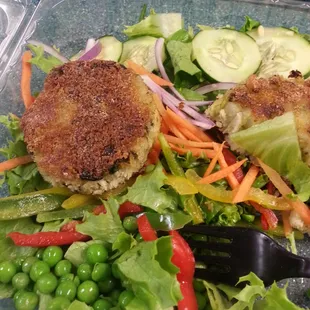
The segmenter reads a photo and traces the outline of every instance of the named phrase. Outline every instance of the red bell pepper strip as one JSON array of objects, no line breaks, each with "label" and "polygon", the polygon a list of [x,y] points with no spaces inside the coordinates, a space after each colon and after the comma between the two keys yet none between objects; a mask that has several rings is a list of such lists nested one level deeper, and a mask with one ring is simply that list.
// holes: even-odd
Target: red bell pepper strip
[{"label": "red bell pepper strip", "polygon": [[62,232],[76,232],[76,226],[77,224],[81,224],[83,222],[78,220],[73,220],[68,223],[62,226],[60,230]]},{"label": "red bell pepper strip", "polygon": [[180,271],[177,275],[177,278],[180,284],[180,288],[183,296],[182,300],[178,302],[178,310],[198,310],[198,305],[193,286],[194,273],[195,269],[195,259],[191,249],[187,243],[180,234],[176,231],[170,231],[169,233],[172,237],[173,254],[171,262],[178,267]]},{"label": "red bell pepper strip", "polygon": [[153,241],[157,239],[157,235],[155,230],[152,227],[148,220],[147,216],[144,214],[138,218],[137,221],[138,229],[144,241]]},{"label": "red bell pepper strip", "polygon": [[274,229],[276,228],[278,223],[278,219],[274,212],[272,210],[264,208],[257,203],[252,201],[251,200],[251,204],[255,209],[255,210],[262,214],[267,222],[270,229]]},{"label": "red bell pepper strip", "polygon": [[[223,155],[228,166],[230,166],[236,163],[237,162],[237,158],[236,157],[229,149],[225,148],[222,151]],[[239,183],[241,183],[244,177],[244,174],[242,169],[241,167],[239,168],[233,172],[234,176],[235,176]]]},{"label": "red bell pepper strip", "polygon": [[61,245],[69,245],[77,241],[86,241],[90,239],[90,237],[82,234],[78,232],[73,232],[68,231],[64,232],[40,232],[33,234],[24,234],[17,232],[12,232],[7,235],[7,237],[10,237],[13,241],[15,245],[19,246],[42,247]]},{"label": "red bell pepper strip", "polygon": [[276,189],[274,185],[270,180],[267,184],[267,188],[268,194],[273,195],[275,194]]},{"label": "red bell pepper strip", "polygon": [[118,212],[119,215],[121,219],[125,218],[126,216],[131,214],[143,212],[143,208],[138,205],[135,204],[128,201],[124,202],[126,203],[121,204],[119,209]]},{"label": "red bell pepper strip", "polygon": [[94,216],[95,215],[104,214],[106,213],[106,209],[105,209],[104,205],[99,205],[101,206],[97,206],[93,211]]},{"label": "red bell pepper strip", "polygon": [[269,228],[268,222],[267,221],[264,215],[262,214],[261,213],[260,222],[261,220],[261,225],[262,229],[267,231]]}]

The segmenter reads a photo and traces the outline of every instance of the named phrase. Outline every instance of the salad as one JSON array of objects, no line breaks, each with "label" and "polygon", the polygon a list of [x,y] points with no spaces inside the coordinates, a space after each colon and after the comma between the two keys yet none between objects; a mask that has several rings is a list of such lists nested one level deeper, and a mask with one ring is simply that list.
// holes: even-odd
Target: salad
[{"label": "salad", "polygon": [[[195,250],[189,247],[187,240],[208,240],[205,236],[182,233],[182,228],[189,224],[253,227],[276,237],[288,238],[291,252],[296,253],[295,239],[302,239],[305,232],[310,232],[310,211],[307,204],[310,194],[310,177],[307,122],[310,88],[307,78],[310,71],[310,45],[308,35],[299,33],[297,28],[268,28],[247,16],[241,30],[230,26],[219,28],[203,25],[186,30],[180,13],[157,14],[152,9],[147,17],[144,5],[137,24],[125,27],[124,34],[129,38],[123,42],[110,35],[88,40],[85,48],[69,58],[56,48],[31,39],[22,57],[21,89],[26,111],[21,118],[12,114],[0,116],[0,122],[10,133],[10,139],[0,151],[5,160],[0,163],[1,183],[8,188],[9,196],[0,199],[0,299],[13,298],[16,310],[48,309],[101,310],[107,309],[166,310],[176,308],[180,310],[287,309],[302,309],[288,300],[285,287],[280,289],[275,282],[269,289],[253,272],[241,277],[239,282],[247,285],[242,288],[195,279],[195,268],[210,268],[195,261]],[[30,86],[33,65],[47,74],[43,90],[38,94],[32,94]]]}]

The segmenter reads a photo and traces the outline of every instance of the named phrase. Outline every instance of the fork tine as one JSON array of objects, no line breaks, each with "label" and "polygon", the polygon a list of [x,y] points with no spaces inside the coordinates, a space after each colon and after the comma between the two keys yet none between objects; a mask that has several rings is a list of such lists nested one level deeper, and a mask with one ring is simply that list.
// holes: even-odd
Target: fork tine
[{"label": "fork tine", "polygon": [[227,282],[227,278],[229,277],[229,272],[225,273],[222,273],[211,271],[207,269],[196,269],[195,272],[195,278],[196,278],[213,282],[223,282],[224,278]]},{"label": "fork tine", "polygon": [[181,231],[183,232],[199,234],[216,237],[230,239],[232,239],[229,229],[227,231],[227,227],[209,226],[205,226],[194,225],[190,226],[187,226],[183,227]]},{"label": "fork tine", "polygon": [[231,252],[231,251],[233,247],[231,243],[212,242],[201,241],[193,240],[187,240],[188,244],[193,248],[210,250],[222,252],[227,252],[227,253]]},{"label": "fork tine", "polygon": [[221,256],[203,255],[196,255],[195,253],[195,258],[196,262],[202,262],[206,264],[210,264],[223,265],[229,266],[230,265],[229,262],[231,258],[228,256]]}]

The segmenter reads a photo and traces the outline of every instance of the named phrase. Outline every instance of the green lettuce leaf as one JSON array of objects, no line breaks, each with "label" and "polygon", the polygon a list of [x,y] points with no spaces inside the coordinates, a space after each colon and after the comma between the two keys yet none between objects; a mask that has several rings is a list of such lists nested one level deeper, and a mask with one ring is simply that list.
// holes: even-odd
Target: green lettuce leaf
[{"label": "green lettuce leaf", "polygon": [[117,252],[109,259],[114,259],[118,257],[127,251],[131,249],[135,246],[137,245],[137,241],[133,238],[133,236],[128,234],[125,232],[121,232],[115,241],[112,246],[112,250]]},{"label": "green lettuce leaf", "polygon": [[186,100],[198,101],[202,101],[206,99],[205,98],[204,95],[202,95],[195,91],[187,88],[179,88],[178,91],[183,95]]},{"label": "green lettuce leaf", "polygon": [[187,43],[192,41],[192,38],[190,33],[184,29],[180,29],[171,35],[167,40],[168,41],[180,41],[184,43]]},{"label": "green lettuce leaf", "polygon": [[36,248],[15,246],[11,238],[7,238],[6,235],[11,232],[19,232],[27,234],[32,234],[40,231],[42,226],[33,222],[31,218],[24,218],[22,219],[6,221],[0,221],[0,262],[8,260],[12,260],[16,258],[25,257],[29,256],[34,255],[37,250]]},{"label": "green lettuce leaf", "polygon": [[193,63],[191,59],[192,48],[192,44],[190,43],[184,43],[180,41],[169,41],[167,44],[167,49],[171,58],[172,64],[174,68],[174,74],[178,76],[178,73],[183,72],[189,74],[190,76],[201,75],[201,70],[195,65]]},{"label": "green lettuce leaf", "polygon": [[136,298],[127,309],[146,309],[150,310],[165,309],[177,305],[177,303],[182,297],[179,284],[176,278],[176,274],[179,270],[171,263],[172,251],[172,245],[170,237],[163,237],[151,242],[142,242],[132,249],[124,253],[115,263],[121,276],[121,279],[126,281],[128,288],[132,290]]},{"label": "green lettuce leaf", "polygon": [[66,218],[68,219],[53,221],[44,223],[44,225],[41,231],[43,232],[47,232],[50,231],[59,232],[62,226],[63,226],[71,221],[71,219],[70,219]]},{"label": "green lettuce leaf", "polygon": [[251,30],[259,27],[260,26],[260,22],[253,19],[248,16],[245,16],[245,22],[243,26],[241,27],[239,31],[242,32],[247,32]]},{"label": "green lettuce leaf", "polygon": [[15,116],[12,114],[8,114],[10,115],[0,115],[0,124],[4,125],[9,131],[12,138],[16,141],[22,141],[23,139],[23,134],[19,124],[19,119]]},{"label": "green lettuce leaf", "polygon": [[76,230],[81,233],[90,236],[96,240],[101,240],[105,242],[112,243],[116,240],[119,234],[124,231],[118,212],[119,204],[115,199],[112,198],[104,202],[104,205],[106,210],[106,214],[95,215],[91,213],[87,212],[85,213],[84,222],[76,226]]},{"label": "green lettuce leaf", "polygon": [[177,202],[174,195],[171,195],[168,191],[161,189],[164,185],[164,180],[167,178],[163,172],[163,168],[160,162],[154,167],[150,167],[151,171],[149,171],[145,174],[139,176],[134,184],[128,190],[127,194],[121,197],[120,198],[120,203],[127,201],[150,208],[159,213],[163,213],[169,208],[173,209],[177,204]]},{"label": "green lettuce leaf", "polygon": [[38,310],[46,310],[50,301],[53,299],[52,295],[45,294],[41,294],[40,292],[39,297],[39,303]]},{"label": "green lettuce leaf", "polygon": [[300,198],[304,201],[308,200],[310,193],[310,168],[302,161],[297,132],[294,119],[294,115],[291,111],[280,116],[253,126],[247,129],[234,133],[230,135],[230,140],[239,148],[254,156],[259,158],[266,164],[277,171],[281,175],[287,178],[292,183]]},{"label": "green lettuce leaf", "polygon": [[85,303],[77,300],[74,300],[69,306],[67,309],[68,310],[92,310],[93,308],[89,306]]},{"label": "green lettuce leaf", "polygon": [[161,14],[152,14],[147,17],[136,24],[131,26],[126,26],[126,28],[123,32],[129,37],[142,36],[147,35],[157,37],[162,37],[167,38],[173,34],[177,31],[183,28],[183,24],[182,17],[180,13],[165,13]]},{"label": "green lettuce leaf", "polygon": [[31,45],[32,44],[28,44],[27,47],[31,50],[34,55],[34,57],[29,62],[35,65],[41,70],[46,73],[48,73],[55,67],[63,64],[59,59],[55,57],[50,55],[46,56],[44,55],[44,51],[43,47]]}]

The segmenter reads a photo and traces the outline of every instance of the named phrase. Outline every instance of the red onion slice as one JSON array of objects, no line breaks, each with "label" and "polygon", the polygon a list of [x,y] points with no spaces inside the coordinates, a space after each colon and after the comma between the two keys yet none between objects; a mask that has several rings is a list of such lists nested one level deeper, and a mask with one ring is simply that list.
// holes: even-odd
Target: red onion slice
[{"label": "red onion slice", "polygon": [[47,45],[42,42],[35,40],[28,40],[27,43],[31,44],[38,47],[42,47],[46,53],[47,53],[51,55],[60,60],[60,61],[64,63],[69,62],[69,60],[58,52],[57,50],[52,47],[51,47]]},{"label": "red onion slice", "polygon": [[188,105],[193,107],[197,106],[201,106],[208,105],[212,104],[214,101],[184,101],[184,103]]},{"label": "red onion slice", "polygon": [[[158,38],[155,45],[155,57],[157,65],[161,74],[162,78],[170,82],[171,84],[171,82],[165,70],[162,60],[161,56],[162,50],[164,47],[164,39],[162,38]],[[171,90],[179,99],[184,100],[186,99],[179,93],[175,87],[171,86],[170,88]]]},{"label": "red onion slice", "polygon": [[210,84],[196,89],[196,92],[200,94],[204,94],[218,90],[228,90],[236,86],[238,84],[234,83],[213,83],[215,84]]},{"label": "red onion slice", "polygon": [[85,53],[89,51],[96,43],[96,40],[94,38],[90,38],[89,40],[88,38],[84,51]]},{"label": "red onion slice", "polygon": [[100,42],[98,40],[88,51],[84,52],[84,54],[78,59],[81,60],[88,61],[93,59],[101,52],[102,46]]}]

